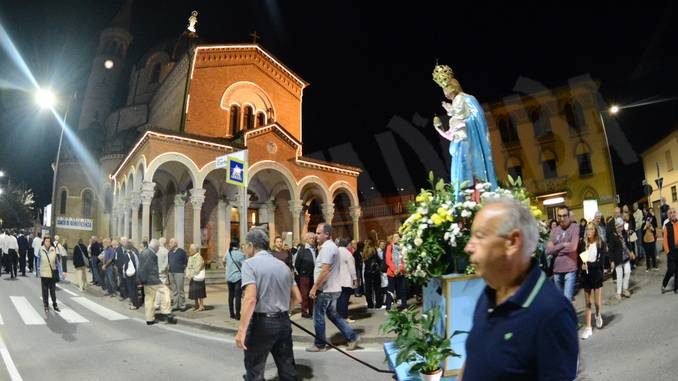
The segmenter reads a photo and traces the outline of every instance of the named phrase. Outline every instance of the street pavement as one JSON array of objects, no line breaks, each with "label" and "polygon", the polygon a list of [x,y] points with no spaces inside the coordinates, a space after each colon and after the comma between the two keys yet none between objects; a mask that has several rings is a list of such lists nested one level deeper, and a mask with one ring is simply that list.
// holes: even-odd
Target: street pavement
[{"label": "street pavement", "polygon": [[586,340],[580,340],[580,370],[579,381],[614,381],[637,380],[673,381],[678,379],[676,363],[678,365],[678,321],[676,311],[678,311],[678,295],[672,293],[660,294],[661,281],[665,271],[665,265],[660,271],[646,273],[644,267],[638,267],[631,276],[643,285],[637,288],[629,299],[624,298],[620,303],[607,299],[611,293],[604,294],[608,302],[603,307],[604,327],[598,331],[594,326],[593,336]]},{"label": "street pavement", "polygon": [[[42,305],[39,278],[31,275],[12,281],[3,276],[0,282],[0,351],[4,366],[0,367],[0,380],[181,380],[241,380],[244,373],[243,354],[233,343],[233,334],[212,332],[179,325],[160,324],[148,327],[139,312],[126,310],[126,305],[113,298],[94,295],[88,292],[82,293],[71,284],[62,283],[56,293],[61,312],[57,313],[52,310],[45,315]],[[309,353],[304,351],[306,343],[295,344],[295,357],[300,379],[339,380],[360,379],[389,380],[391,375],[377,373],[333,350],[323,353]],[[383,352],[379,344],[365,344],[362,349],[351,353],[357,357],[381,369],[386,368]],[[277,373],[273,360],[269,357],[266,373],[266,380],[276,379]]]}]

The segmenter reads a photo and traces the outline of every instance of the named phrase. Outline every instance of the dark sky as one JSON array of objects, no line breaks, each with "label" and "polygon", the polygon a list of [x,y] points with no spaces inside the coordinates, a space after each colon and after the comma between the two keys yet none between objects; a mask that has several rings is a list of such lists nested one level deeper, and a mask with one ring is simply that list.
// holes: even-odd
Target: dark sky
[{"label": "dark sky", "polygon": [[[441,91],[431,80],[431,70],[436,59],[453,67],[465,90],[483,102],[494,102],[513,93],[517,78],[525,77],[547,86],[564,86],[570,78],[586,75],[600,81],[602,98],[611,103],[627,104],[651,97],[678,96],[678,13],[670,1],[635,3],[627,7],[611,2],[562,2],[557,5],[473,5],[469,2],[405,2],[401,4],[359,1],[314,2],[262,1],[135,1],[132,31],[134,38],[130,64],[158,42],[178,36],[186,27],[186,20],[193,8],[200,12],[197,28],[201,39],[213,43],[250,42],[248,35],[255,28],[262,37],[259,43],[311,84],[304,93],[303,112],[305,153],[336,159],[336,147],[348,143],[357,156],[349,164],[360,164],[374,182],[378,193],[389,194],[404,185],[408,189],[408,181],[393,181],[375,137],[386,131],[393,117],[429,123],[420,128],[438,157],[447,156],[429,122],[431,115],[440,112]],[[0,0],[0,21],[39,82],[50,82],[64,94],[84,87],[100,31],[107,26],[122,2],[117,0],[79,1],[58,1]],[[11,87],[30,88],[6,54],[0,51],[0,168],[11,174],[12,180],[25,182],[36,191],[40,205],[50,202],[51,178],[50,162],[54,160],[58,139],[58,127],[51,116],[38,113],[26,92]],[[637,153],[677,127],[678,101],[673,101],[625,110],[616,119]],[[619,193],[624,201],[639,196],[642,168],[638,163],[616,166]],[[408,165],[410,184],[422,186],[427,171],[409,147],[414,143],[394,138]]]}]

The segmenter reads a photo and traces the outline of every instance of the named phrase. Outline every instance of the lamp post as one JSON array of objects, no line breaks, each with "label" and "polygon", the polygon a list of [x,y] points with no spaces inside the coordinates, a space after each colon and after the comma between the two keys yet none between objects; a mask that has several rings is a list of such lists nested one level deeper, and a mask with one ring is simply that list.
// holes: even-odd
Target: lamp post
[{"label": "lamp post", "polygon": [[[611,156],[611,149],[609,143],[607,131],[606,126],[603,115],[602,110],[599,114],[605,140],[605,144],[607,148],[607,155],[610,169],[611,169],[612,188],[613,192],[614,201],[615,205],[617,203],[616,198],[617,193],[616,192],[616,182],[615,178],[613,162]],[[616,114],[619,110],[619,106],[611,106],[608,111],[613,114]]]},{"label": "lamp post", "polygon": [[[76,93],[74,92],[72,97],[70,98],[66,108],[61,129],[59,141],[53,173],[52,196],[51,198],[52,208],[50,226],[51,235],[54,236],[56,233],[56,184],[58,173],[59,163],[64,131],[67,125],[68,116],[73,99],[76,97]],[[47,109],[54,110],[56,103],[56,96],[48,89],[39,89],[36,93],[35,99],[37,104],[43,109]]]}]

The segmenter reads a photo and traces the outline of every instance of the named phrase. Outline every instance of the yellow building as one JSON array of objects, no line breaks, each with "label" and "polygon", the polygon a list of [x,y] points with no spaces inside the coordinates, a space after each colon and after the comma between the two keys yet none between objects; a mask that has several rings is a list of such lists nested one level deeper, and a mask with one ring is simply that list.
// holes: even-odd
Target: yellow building
[{"label": "yellow building", "polygon": [[[655,181],[658,177],[663,177],[663,185],[661,197],[665,199],[668,205],[672,207],[678,207],[678,167],[678,163],[675,158],[678,158],[678,129],[674,131],[659,141],[641,154],[645,176],[648,185],[652,186],[652,193],[648,198],[655,211],[655,215],[659,218],[660,195],[659,190]],[[656,172],[659,171],[659,176]]]},{"label": "yellow building", "polygon": [[605,131],[598,106],[598,84],[587,79],[572,82],[566,87],[549,89],[524,96],[507,97],[502,101],[484,105],[488,124],[497,178],[505,185],[508,174],[515,178],[520,176],[527,189],[536,196],[548,218],[554,218],[556,206],[567,205],[574,211],[577,219],[584,217],[590,220],[597,209],[605,216],[611,215],[615,204],[616,194],[613,174]]}]

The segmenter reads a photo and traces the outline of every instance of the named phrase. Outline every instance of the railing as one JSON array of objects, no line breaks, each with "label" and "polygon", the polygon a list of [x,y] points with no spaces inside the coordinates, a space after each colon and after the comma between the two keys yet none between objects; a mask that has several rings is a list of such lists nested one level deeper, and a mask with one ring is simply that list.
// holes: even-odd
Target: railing
[{"label": "railing", "polygon": [[556,178],[535,180],[529,181],[527,184],[528,190],[536,194],[550,193],[555,192],[564,191],[567,185],[567,176],[554,177]]}]

